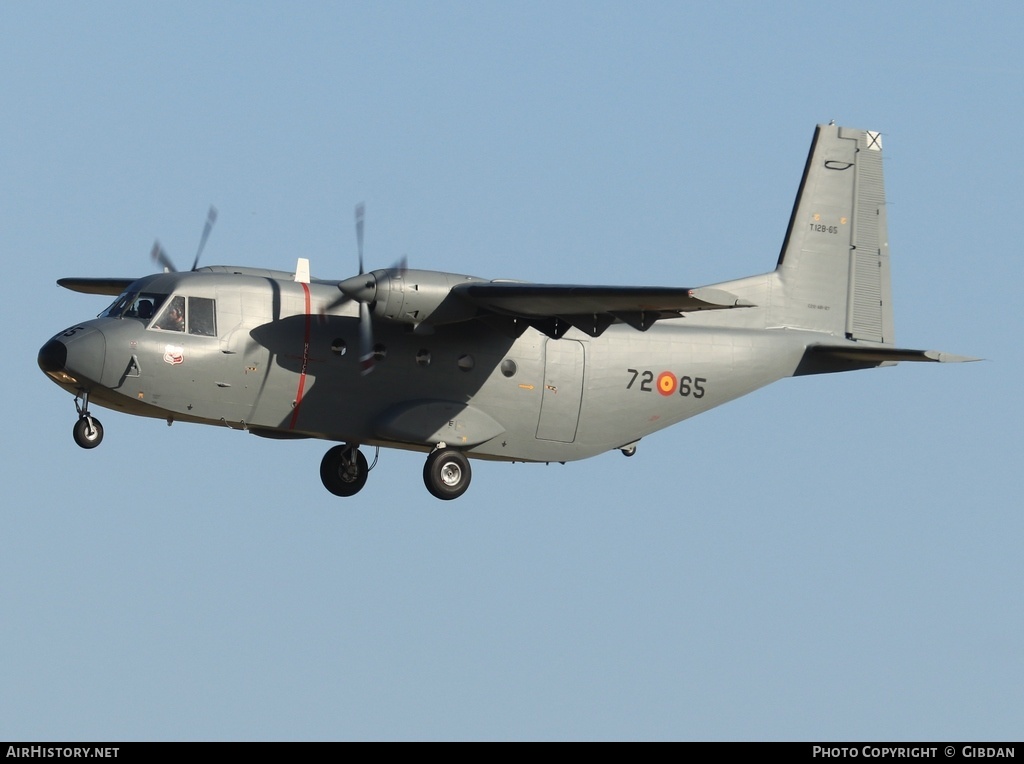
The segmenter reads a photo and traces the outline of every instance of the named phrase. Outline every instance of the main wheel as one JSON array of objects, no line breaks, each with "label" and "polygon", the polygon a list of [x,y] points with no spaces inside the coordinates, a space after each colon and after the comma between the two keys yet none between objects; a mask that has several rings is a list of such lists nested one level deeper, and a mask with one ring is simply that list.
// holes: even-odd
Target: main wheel
[{"label": "main wheel", "polygon": [[93,417],[83,417],[77,420],[73,428],[73,437],[77,445],[84,449],[92,449],[99,445],[103,438],[103,428],[99,420]]},{"label": "main wheel", "polygon": [[459,497],[467,490],[471,479],[471,470],[468,458],[458,451],[453,449],[441,449],[433,452],[427,458],[423,472],[424,483],[429,492],[437,498],[444,500],[451,500]]},{"label": "main wheel", "polygon": [[321,462],[320,474],[323,484],[328,491],[337,496],[346,497],[354,495],[360,491],[366,483],[368,475],[368,464],[361,451],[350,445],[340,445],[332,448],[326,453]]}]

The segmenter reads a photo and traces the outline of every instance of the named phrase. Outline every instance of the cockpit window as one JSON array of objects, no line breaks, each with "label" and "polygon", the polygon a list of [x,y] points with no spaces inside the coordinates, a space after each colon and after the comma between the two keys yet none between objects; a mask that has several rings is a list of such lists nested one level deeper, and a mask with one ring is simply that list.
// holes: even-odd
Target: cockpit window
[{"label": "cockpit window", "polygon": [[188,325],[190,334],[205,336],[216,336],[215,300],[208,298],[188,297]]},{"label": "cockpit window", "polygon": [[184,332],[185,324],[185,297],[178,295],[172,298],[163,312],[152,327],[159,330],[169,331]]},{"label": "cockpit window", "polygon": [[137,318],[148,322],[168,298],[166,294],[132,292],[125,292],[100,316],[108,318]]},{"label": "cockpit window", "polygon": [[181,295],[174,295],[167,303],[166,307],[150,328],[165,331],[185,332],[187,327],[188,334],[200,336],[216,336],[216,321],[215,300],[210,298],[192,297],[187,298]]}]

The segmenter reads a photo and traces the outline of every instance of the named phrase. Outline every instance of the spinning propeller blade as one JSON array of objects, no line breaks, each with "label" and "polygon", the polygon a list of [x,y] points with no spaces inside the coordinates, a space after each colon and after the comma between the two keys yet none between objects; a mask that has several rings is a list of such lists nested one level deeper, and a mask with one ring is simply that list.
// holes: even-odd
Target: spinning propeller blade
[{"label": "spinning propeller blade", "polygon": [[[208,211],[207,218],[200,241],[191,269],[194,272],[197,268],[199,260],[217,218],[217,210],[212,204]],[[177,269],[158,240],[155,242],[151,251],[151,259],[156,262],[163,268],[164,272],[177,272]]]},{"label": "spinning propeller blade", "polygon": [[[374,363],[372,316],[369,306],[377,299],[377,281],[373,273],[366,274],[364,270],[363,248],[364,236],[365,204],[361,203],[355,207],[356,232],[359,274],[339,282],[338,287],[342,294],[322,309],[325,314],[351,301],[359,302],[360,364],[361,373],[365,375],[373,371]],[[399,277],[407,271],[407,260],[404,256],[386,271],[390,275]]]},{"label": "spinning propeller blade", "polygon": [[207,218],[191,270],[196,271],[200,257],[217,218],[217,210],[212,204],[209,209]]},{"label": "spinning propeller blade", "polygon": [[366,375],[373,371],[374,367],[374,357],[372,327],[372,320],[370,314],[369,307],[366,302],[360,302],[360,370],[362,375]]},{"label": "spinning propeller blade", "polygon": [[355,209],[355,216],[358,258],[359,274],[364,273],[363,249],[364,229],[365,207],[365,203],[359,203]]},{"label": "spinning propeller blade", "polygon": [[168,256],[166,252],[157,239],[154,243],[151,253],[151,259],[162,267],[165,273],[172,272],[176,272],[177,270]]}]

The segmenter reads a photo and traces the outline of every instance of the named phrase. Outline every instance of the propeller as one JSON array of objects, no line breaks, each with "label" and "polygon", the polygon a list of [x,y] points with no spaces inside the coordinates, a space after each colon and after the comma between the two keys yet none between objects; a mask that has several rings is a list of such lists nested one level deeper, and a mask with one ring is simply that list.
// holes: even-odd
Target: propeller
[{"label": "propeller", "polygon": [[360,275],[364,273],[363,248],[365,211],[365,203],[359,203],[355,208],[355,218],[359,273]]},{"label": "propeller", "polygon": [[191,270],[193,271],[197,270],[198,263],[201,255],[217,218],[217,210],[212,204],[208,211],[207,219],[203,231],[199,245],[195,256]]},{"label": "propeller", "polygon": [[[325,313],[333,310],[350,301],[359,302],[359,330],[360,352],[359,360],[361,374],[366,375],[373,371],[375,363],[371,307],[377,296],[377,282],[374,273],[365,274],[363,252],[364,236],[365,204],[361,203],[355,207],[355,219],[359,273],[338,283],[338,287],[342,294],[323,309]],[[400,276],[405,273],[407,265],[405,256],[386,271],[390,275]]]},{"label": "propeller", "polygon": [[[191,270],[196,271],[200,257],[212,230],[217,218],[217,211],[215,207],[211,205],[208,212],[206,221],[200,241],[192,266]],[[177,269],[168,255],[158,240],[155,242],[151,251],[151,259],[162,267],[165,273],[170,272],[177,272]]]},{"label": "propeller", "polygon": [[160,243],[156,240],[151,251],[151,259],[160,265],[165,273],[174,272],[177,270]]},{"label": "propeller", "polygon": [[360,324],[359,328],[360,340],[360,373],[365,376],[373,371],[375,363],[373,345],[372,320],[368,303],[364,302],[360,302],[359,306]]}]

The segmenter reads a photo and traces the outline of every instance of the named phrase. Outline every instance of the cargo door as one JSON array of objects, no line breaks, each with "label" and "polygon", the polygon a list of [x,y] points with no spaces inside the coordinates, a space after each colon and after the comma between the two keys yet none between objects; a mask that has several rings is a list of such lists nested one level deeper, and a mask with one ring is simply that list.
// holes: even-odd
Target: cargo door
[{"label": "cargo door", "polygon": [[536,435],[537,439],[570,443],[575,440],[579,420],[582,397],[585,359],[584,346],[580,341],[562,339],[556,340],[548,338],[545,345],[545,360],[544,383],[539,421]]}]

